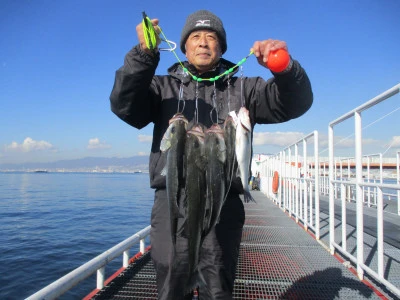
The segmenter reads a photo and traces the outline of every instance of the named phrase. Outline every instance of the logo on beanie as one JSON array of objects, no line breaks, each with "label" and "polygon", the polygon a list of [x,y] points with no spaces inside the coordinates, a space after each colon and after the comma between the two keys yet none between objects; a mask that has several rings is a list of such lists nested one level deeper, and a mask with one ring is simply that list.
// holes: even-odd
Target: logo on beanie
[{"label": "logo on beanie", "polygon": [[196,25],[195,23],[195,27],[202,26],[206,26],[210,27],[211,26],[210,21],[211,20],[197,20]]}]

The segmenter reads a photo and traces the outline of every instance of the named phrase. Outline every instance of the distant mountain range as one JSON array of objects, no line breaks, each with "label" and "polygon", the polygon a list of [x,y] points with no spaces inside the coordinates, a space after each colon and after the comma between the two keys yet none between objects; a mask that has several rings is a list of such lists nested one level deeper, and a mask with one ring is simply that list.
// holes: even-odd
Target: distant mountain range
[{"label": "distant mountain range", "polygon": [[149,156],[132,156],[134,157],[123,158],[111,157],[113,158],[101,157],[89,157],[78,159],[54,161],[56,162],[37,163],[5,164],[0,164],[0,170],[5,171],[10,170],[15,171],[34,170],[63,171],[105,171],[142,171],[147,172],[148,168]]}]

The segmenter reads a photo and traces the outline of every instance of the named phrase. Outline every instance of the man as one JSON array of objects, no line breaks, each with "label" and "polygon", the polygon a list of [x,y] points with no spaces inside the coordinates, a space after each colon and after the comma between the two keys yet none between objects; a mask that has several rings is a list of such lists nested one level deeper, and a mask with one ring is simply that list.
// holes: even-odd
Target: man
[{"label": "man", "polygon": [[[160,174],[167,159],[160,151],[160,142],[168,126],[168,121],[177,112],[180,96],[185,102],[183,113],[188,120],[192,121],[194,117],[196,97],[198,102],[198,121],[208,128],[215,122],[222,124],[230,111],[239,112],[242,96],[249,111],[252,125],[284,122],[302,115],[310,108],[313,98],[310,82],[305,72],[297,61],[291,59],[286,69],[279,73],[273,73],[274,77],[267,81],[260,77],[240,78],[233,76],[237,70],[227,76],[223,76],[214,82],[207,81],[195,82],[178,62],[168,69],[168,76],[154,75],[161,55],[156,51],[148,49],[145,42],[142,25],[138,24],[137,29],[139,44],[126,54],[124,64],[116,73],[115,82],[110,98],[112,111],[120,118],[132,126],[140,129],[153,122],[154,128],[149,167],[151,187],[155,189],[155,198],[151,218],[151,254],[157,274],[158,299],[192,299],[185,291],[188,265],[187,239],[181,235],[176,236],[176,254],[179,264],[170,270],[171,240],[165,177]],[[204,238],[200,252],[199,270],[205,282],[199,289],[200,299],[232,299],[233,287],[244,220],[244,208],[239,195],[244,191],[239,179],[234,179],[222,210],[219,222]],[[188,60],[182,64],[194,75],[201,78],[213,78],[231,68],[235,65],[221,57],[227,49],[226,32],[220,19],[209,11],[201,10],[188,16],[181,35],[180,47]],[[270,39],[255,42],[252,48],[260,65],[266,68],[266,62],[270,52],[282,48],[287,50],[286,42]],[[178,220],[178,232],[182,228],[184,220]],[[153,18],[152,23],[157,30],[158,20]],[[180,198],[185,199],[184,188]]]}]

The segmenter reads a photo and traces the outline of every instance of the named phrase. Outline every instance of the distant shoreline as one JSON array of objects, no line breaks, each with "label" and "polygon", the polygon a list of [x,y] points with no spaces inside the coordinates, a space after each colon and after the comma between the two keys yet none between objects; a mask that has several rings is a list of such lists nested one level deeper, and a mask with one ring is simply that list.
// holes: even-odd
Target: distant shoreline
[{"label": "distant shoreline", "polygon": [[46,173],[81,173],[102,174],[146,174],[150,173],[146,170],[126,171],[114,171],[102,170],[98,171],[72,170],[65,170],[61,171],[57,170],[48,170],[44,171],[36,170],[0,170],[0,173]]}]

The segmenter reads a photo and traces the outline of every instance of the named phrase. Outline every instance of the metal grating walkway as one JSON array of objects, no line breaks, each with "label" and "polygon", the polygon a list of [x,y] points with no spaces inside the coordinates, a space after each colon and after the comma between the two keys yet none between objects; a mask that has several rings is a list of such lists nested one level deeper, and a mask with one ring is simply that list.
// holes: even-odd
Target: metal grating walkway
[{"label": "metal grating walkway", "polygon": [[[246,214],[246,223],[244,227],[234,290],[234,299],[377,299],[381,299],[373,290],[363,283],[323,247],[299,226],[261,192],[251,192],[258,203],[245,204]],[[98,293],[93,299],[157,299],[154,268],[148,253],[130,266],[107,286]]]}]

